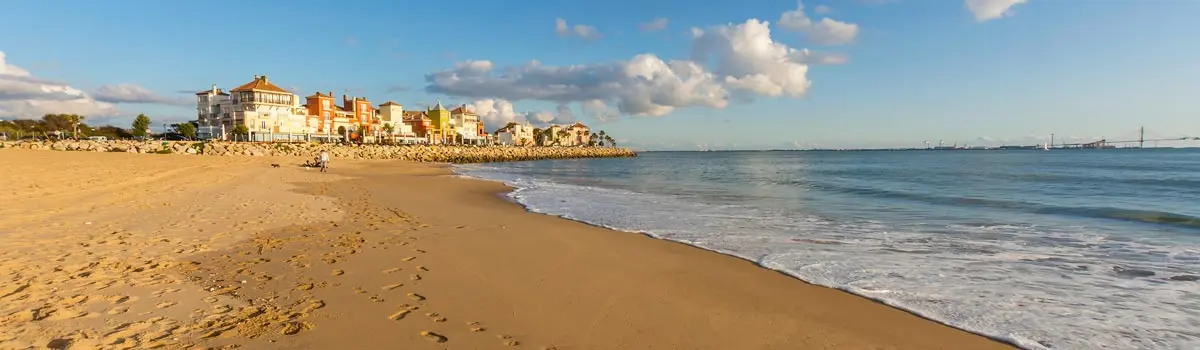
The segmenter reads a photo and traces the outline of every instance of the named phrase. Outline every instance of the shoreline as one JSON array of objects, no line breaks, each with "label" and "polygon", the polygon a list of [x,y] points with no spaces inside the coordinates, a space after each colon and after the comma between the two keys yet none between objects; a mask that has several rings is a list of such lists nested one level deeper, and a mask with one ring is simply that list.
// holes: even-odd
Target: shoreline
[{"label": "shoreline", "polygon": [[882,299],[873,298],[845,289],[813,283],[786,271],[765,266],[751,258],[739,255],[733,252],[711,249],[702,246],[655,236],[652,232],[632,231],[591,223],[583,220],[568,218],[558,214],[536,211],[529,208],[511,195],[518,188],[501,181],[468,175],[454,171],[454,167],[450,164],[451,175],[457,176],[472,180],[498,183],[503,185],[508,189],[494,194],[504,203],[497,205],[509,204],[518,206],[530,214],[547,216],[578,223],[592,227],[627,234],[634,234],[656,240],[679,245],[709,253],[713,253],[743,261],[761,269],[776,273],[809,286],[833,290],[851,295],[873,303],[904,312],[927,321],[957,330],[969,333],[1014,348],[1021,348],[1019,344],[1011,340],[973,331],[952,325],[912,310],[890,304]]},{"label": "shoreline", "polygon": [[[844,291],[812,285],[744,259],[631,232],[618,231],[533,211],[499,196],[513,189],[503,183],[458,177],[449,165],[386,161],[340,161],[326,175],[290,166],[271,168],[268,164],[291,158],[264,157],[152,157],[106,153],[0,150],[0,160],[20,166],[3,179],[32,185],[14,189],[11,196],[28,199],[27,206],[3,208],[5,224],[29,230],[0,234],[9,247],[29,247],[0,255],[0,272],[10,280],[26,280],[23,289],[0,291],[0,346],[44,346],[55,341],[94,347],[217,347],[235,345],[250,349],[357,347],[595,349],[675,348],[701,349],[850,348],[883,349],[1012,349],[1009,345],[937,323]],[[60,212],[44,212],[54,204],[70,203]],[[64,255],[55,246],[84,246]],[[67,175],[50,165],[72,163]],[[45,228],[26,225],[49,220],[58,224]]]}]

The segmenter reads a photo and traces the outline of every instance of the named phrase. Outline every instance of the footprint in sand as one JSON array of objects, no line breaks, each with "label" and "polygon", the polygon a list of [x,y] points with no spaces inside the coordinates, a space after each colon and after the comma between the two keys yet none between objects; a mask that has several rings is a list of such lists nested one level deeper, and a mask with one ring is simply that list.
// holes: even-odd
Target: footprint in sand
[{"label": "footprint in sand", "polygon": [[331,274],[334,276],[339,276],[344,274],[345,272],[342,270],[333,270]]},{"label": "footprint in sand", "polygon": [[429,271],[426,267],[422,266],[418,266],[417,269],[421,271]]},{"label": "footprint in sand", "polygon": [[381,288],[385,290],[391,290],[397,288],[398,288],[404,285],[403,283],[396,283],[394,284],[386,285],[382,287]]},{"label": "footprint in sand", "polygon": [[310,290],[314,288],[314,285],[311,283],[307,283],[305,284],[301,284],[296,287],[297,290]]},{"label": "footprint in sand", "polygon": [[419,249],[413,249],[414,252],[419,253],[426,253],[426,251]]},{"label": "footprint in sand", "polygon": [[371,296],[370,299],[371,300],[374,302],[382,302],[386,301],[382,298],[376,295],[377,296]]},{"label": "footprint in sand", "polygon": [[415,259],[415,257],[405,257],[407,258],[403,258],[402,261],[407,262]]},{"label": "footprint in sand", "polygon": [[412,293],[408,293],[407,296],[411,299],[418,301],[422,301],[426,299],[425,297],[418,294]]},{"label": "footprint in sand", "polygon": [[128,312],[129,307],[117,307],[107,311],[106,314],[110,315],[114,315],[121,314]]},{"label": "footprint in sand", "polygon": [[115,296],[107,298],[109,299],[107,300],[113,303],[118,304],[123,303],[130,300],[130,296]]},{"label": "footprint in sand", "polygon": [[401,268],[397,267],[398,268],[393,268],[385,270],[384,270],[381,272],[387,274],[396,272],[402,270]]},{"label": "footprint in sand", "polygon": [[418,274],[412,274],[410,278],[415,281],[420,280],[422,279],[420,275]]},{"label": "footprint in sand", "polygon": [[511,336],[501,334],[503,335],[498,335],[496,336],[502,340],[503,340],[503,344],[509,346],[516,346],[520,344],[518,341],[514,340]]},{"label": "footprint in sand", "polygon": [[439,334],[428,331],[422,331],[420,334],[421,336],[436,342],[439,343],[445,342],[448,340],[446,337]]},{"label": "footprint in sand", "polygon": [[402,309],[388,316],[389,319],[394,321],[402,319],[410,313],[413,311],[410,309]]},{"label": "footprint in sand", "polygon": [[167,301],[169,302],[163,302],[156,305],[157,308],[168,308],[173,306],[177,304],[177,302]]}]

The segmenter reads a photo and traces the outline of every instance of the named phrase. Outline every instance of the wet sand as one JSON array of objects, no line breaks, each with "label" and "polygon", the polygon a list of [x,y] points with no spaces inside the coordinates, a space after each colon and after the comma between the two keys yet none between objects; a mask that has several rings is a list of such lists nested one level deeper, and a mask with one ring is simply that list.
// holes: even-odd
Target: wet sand
[{"label": "wet sand", "polygon": [[0,150],[0,181],[7,184],[0,194],[0,349],[68,345],[72,348],[213,348],[238,346],[253,349],[339,348],[472,349],[502,348],[561,349],[998,349],[1011,347],[843,292],[810,285],[743,260],[637,234],[614,231],[529,212],[499,196],[508,189],[501,184],[451,176],[446,166],[388,161],[335,161],[326,175],[296,166],[301,159]]}]

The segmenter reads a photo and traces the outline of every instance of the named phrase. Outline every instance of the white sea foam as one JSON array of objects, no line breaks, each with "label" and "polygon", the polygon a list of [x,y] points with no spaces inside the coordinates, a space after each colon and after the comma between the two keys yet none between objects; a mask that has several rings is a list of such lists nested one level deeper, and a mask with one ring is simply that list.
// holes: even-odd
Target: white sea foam
[{"label": "white sea foam", "polygon": [[[541,181],[481,166],[457,168],[463,174],[501,181],[517,188],[510,196],[534,212],[551,214],[619,230],[638,232],[740,257],[809,282],[851,292],[956,327],[1031,349],[1200,349],[1200,283],[1165,280],[1171,275],[1194,270],[1200,265],[1200,246],[1102,236],[1081,227],[1050,228],[1013,225],[954,225],[935,232],[871,221],[837,221],[806,214],[747,207],[707,204],[665,196]],[[1136,277],[1116,273],[1114,267],[1157,273],[1150,277]],[[1137,259],[1144,254],[1155,254],[1162,259]]]}]

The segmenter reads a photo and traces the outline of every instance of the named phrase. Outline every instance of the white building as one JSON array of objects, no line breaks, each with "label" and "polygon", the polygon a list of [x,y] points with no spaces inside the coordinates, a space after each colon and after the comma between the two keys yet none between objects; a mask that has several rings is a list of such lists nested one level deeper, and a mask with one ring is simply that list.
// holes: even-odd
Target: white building
[{"label": "white building", "polygon": [[265,75],[255,77],[253,81],[231,90],[232,107],[233,111],[232,117],[227,123],[224,121],[226,136],[238,125],[247,125],[250,139],[258,141],[281,140],[303,140],[310,131],[306,126],[307,113],[296,95],[271,83]]},{"label": "white building", "polygon": [[457,135],[461,136],[463,144],[481,144],[486,142],[486,137],[479,134],[479,121],[478,117],[475,113],[468,110],[465,104],[451,111],[451,125]]},{"label": "white building", "polygon": [[528,146],[534,144],[534,129],[532,125],[527,122],[523,124],[514,123],[509,124],[502,128],[496,131],[496,141],[503,145]]},{"label": "white building", "polygon": [[210,90],[203,91],[196,93],[197,99],[197,121],[199,126],[197,132],[197,137],[201,139],[221,138],[222,132],[222,125],[231,124],[233,111],[230,94],[225,92],[213,85]]},{"label": "white building", "polygon": [[397,143],[410,144],[420,143],[424,139],[418,137],[414,131],[412,125],[405,122],[404,117],[405,113],[402,104],[389,101],[379,105],[378,114],[381,124],[391,125],[392,131],[388,136]]}]

